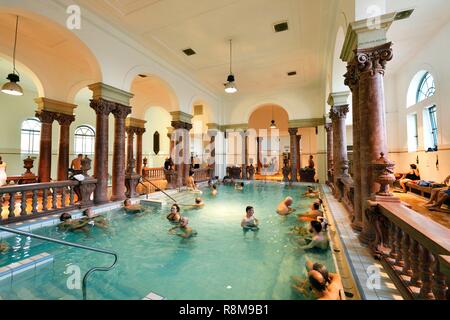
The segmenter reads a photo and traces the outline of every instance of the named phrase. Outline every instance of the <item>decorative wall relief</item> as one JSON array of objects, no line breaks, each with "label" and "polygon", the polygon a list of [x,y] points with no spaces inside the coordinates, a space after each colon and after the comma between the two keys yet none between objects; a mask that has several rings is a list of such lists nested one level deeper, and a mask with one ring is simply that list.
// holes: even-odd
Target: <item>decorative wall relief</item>
[{"label": "decorative wall relief", "polygon": [[155,131],[155,132],[153,136],[153,151],[157,156],[160,150],[160,136],[158,132],[159,131]]}]

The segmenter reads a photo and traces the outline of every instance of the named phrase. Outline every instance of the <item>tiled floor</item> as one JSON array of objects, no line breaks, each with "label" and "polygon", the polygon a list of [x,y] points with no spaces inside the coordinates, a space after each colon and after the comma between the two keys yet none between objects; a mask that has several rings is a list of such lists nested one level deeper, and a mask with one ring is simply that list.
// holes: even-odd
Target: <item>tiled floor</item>
[{"label": "tiled floor", "polygon": [[359,290],[362,298],[368,300],[403,300],[401,295],[393,283],[390,279],[380,263],[373,258],[368,248],[364,247],[358,240],[358,235],[351,227],[351,222],[348,214],[343,205],[336,200],[330,192],[328,187],[324,185],[325,198],[332,213],[349,261],[350,266],[353,270],[354,277],[358,284]]}]

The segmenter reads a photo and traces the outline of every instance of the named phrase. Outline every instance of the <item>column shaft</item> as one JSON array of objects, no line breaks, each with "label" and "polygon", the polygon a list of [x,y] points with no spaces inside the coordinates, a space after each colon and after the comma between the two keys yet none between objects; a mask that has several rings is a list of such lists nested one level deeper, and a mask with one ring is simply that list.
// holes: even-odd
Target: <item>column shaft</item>
[{"label": "column shaft", "polygon": [[297,134],[298,128],[290,128],[288,129],[290,136],[290,144],[291,164],[291,182],[298,182],[297,175],[297,160],[298,162],[297,155]]},{"label": "column shaft", "polygon": [[60,126],[59,152],[58,157],[58,168],[57,181],[63,181],[68,179],[69,159],[69,153],[70,131],[70,125],[75,119],[74,115],[59,114],[56,120],[57,120]]},{"label": "column shaft", "polygon": [[39,162],[38,175],[40,183],[50,182],[51,178],[51,168],[52,146],[52,124],[56,116],[53,112],[45,111],[36,112],[36,117],[40,118],[41,124],[40,145],[39,158]]},{"label": "column shaft", "polygon": [[143,128],[138,128],[137,132],[136,155],[136,173],[140,175],[142,175],[142,158],[143,148],[142,144],[143,134],[145,133],[145,129]]},{"label": "column shaft", "polygon": [[114,111],[112,111],[115,119],[114,138],[114,143],[112,177],[112,195],[111,200],[116,201],[120,201],[125,199],[125,120],[127,115],[131,113],[131,108],[127,106],[117,104],[117,105]]},{"label": "column shaft", "polygon": [[328,181],[329,183],[333,182],[332,180],[333,160],[333,131],[332,124],[328,122],[325,126],[325,127],[327,134],[327,163]]},{"label": "column shaft", "polygon": [[100,98],[91,100],[90,106],[96,111],[96,125],[95,148],[95,152],[94,175],[97,180],[97,184],[94,196],[94,203],[99,204],[108,202],[108,196],[107,192],[108,184],[108,134],[109,124],[108,120],[109,114],[114,108],[114,103]]},{"label": "column shaft", "polygon": [[[134,158],[134,140],[135,128],[133,127],[128,127],[126,128],[127,136],[127,170],[132,167],[130,167]],[[134,172],[129,172],[130,174]]]}]

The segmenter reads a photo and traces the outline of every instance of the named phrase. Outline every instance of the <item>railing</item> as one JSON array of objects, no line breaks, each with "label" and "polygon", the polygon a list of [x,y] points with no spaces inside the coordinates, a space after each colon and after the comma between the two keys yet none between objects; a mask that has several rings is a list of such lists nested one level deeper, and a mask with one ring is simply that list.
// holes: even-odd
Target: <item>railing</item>
[{"label": "railing", "polygon": [[193,169],[194,175],[193,177],[195,182],[200,182],[207,181],[211,179],[211,172],[212,172],[211,168],[203,168],[201,169]]},{"label": "railing", "polygon": [[[72,210],[82,206],[85,207],[91,203],[89,197],[95,187],[97,180],[90,178],[81,182],[72,180],[56,182],[8,186],[0,187],[0,202],[1,206],[0,219],[0,223],[3,224],[35,218],[39,216],[43,216]],[[86,190],[91,190],[87,194]]]},{"label": "railing", "polygon": [[367,217],[375,235],[375,239],[371,244],[371,249],[378,255],[403,295],[409,299],[428,299],[448,300],[449,296],[448,291],[450,276],[450,230],[435,222],[398,203],[387,202],[370,202],[371,206],[367,213]]},{"label": "railing", "polygon": [[143,177],[147,179],[148,180],[165,180],[166,178],[164,172],[164,168],[162,167],[160,168],[144,168],[143,171]]},{"label": "railing", "polygon": [[96,271],[101,271],[105,272],[110,270],[114,268],[117,263],[118,259],[117,253],[108,250],[95,248],[73,243],[38,235],[27,232],[9,228],[3,227],[0,226],[0,230],[3,231],[20,235],[60,244],[63,245],[73,247],[90,251],[95,252],[106,254],[114,256],[114,262],[108,267],[94,267],[87,271],[83,278],[82,284],[83,300],[87,300],[87,282],[91,274]]}]

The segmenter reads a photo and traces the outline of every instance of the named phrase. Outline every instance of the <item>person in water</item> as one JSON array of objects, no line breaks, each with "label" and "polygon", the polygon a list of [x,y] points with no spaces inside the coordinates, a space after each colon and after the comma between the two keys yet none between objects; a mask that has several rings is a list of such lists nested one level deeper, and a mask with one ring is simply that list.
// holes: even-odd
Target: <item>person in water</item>
[{"label": "person in water", "polygon": [[307,191],[303,194],[307,197],[308,197],[312,198],[317,197],[319,196],[319,192],[318,190],[314,190],[311,186],[308,186]]},{"label": "person in water", "polygon": [[4,253],[3,254],[9,251],[9,247],[10,248],[8,243],[4,242],[0,242],[0,253]]},{"label": "person in water", "polygon": [[[308,278],[303,280],[296,276],[292,277],[293,281],[297,283],[291,287],[304,296],[308,296],[320,300],[342,300],[344,289],[339,275],[334,273],[330,273],[325,266],[320,263],[313,263],[310,261],[306,261],[306,268],[308,272]],[[305,290],[309,284],[309,291]]]},{"label": "person in water", "polygon": [[[180,237],[185,238],[189,238],[195,235],[197,235],[197,232],[192,230],[192,228],[188,226],[188,223],[189,221],[187,217],[182,217],[180,220],[180,224],[174,227],[169,230],[169,233],[174,234],[175,234]],[[176,233],[175,229],[179,229],[180,233]]]},{"label": "person in water", "polygon": [[196,208],[198,209],[204,206],[205,204],[202,199],[201,197],[196,197],[195,199],[195,203],[193,204],[188,205],[184,205],[182,206]]},{"label": "person in water", "polygon": [[217,186],[215,183],[213,186],[212,184],[212,188],[211,195],[213,196],[217,196],[218,193]]},{"label": "person in water", "polygon": [[178,204],[173,204],[171,208],[171,210],[169,214],[168,214],[166,218],[170,221],[173,222],[180,222],[181,218],[180,212],[180,208]]},{"label": "person in water", "polygon": [[324,250],[328,249],[329,245],[329,242],[327,234],[322,230],[322,224],[318,221],[311,221],[310,224],[309,232],[311,233],[311,237],[310,238],[308,237],[304,239],[303,238],[301,242],[302,246],[298,249],[302,250],[306,250],[316,248]]},{"label": "person in water", "polygon": [[84,220],[87,221],[90,225],[101,228],[105,229],[109,227],[109,225],[107,219],[103,216],[99,215],[95,215],[92,209],[93,208],[89,208],[85,210],[84,210],[83,214],[85,216],[80,220]]},{"label": "person in water", "polygon": [[298,220],[301,221],[308,221],[317,220],[317,218],[322,217],[323,217],[323,211],[320,210],[320,203],[318,202],[314,202],[312,205],[312,210],[306,213],[298,215]]},{"label": "person in water", "polygon": [[244,187],[244,183],[242,182],[240,183],[236,183],[235,185],[235,189],[238,190],[243,191]]},{"label": "person in water", "polygon": [[257,230],[259,229],[258,224],[259,226],[259,222],[258,219],[255,218],[254,213],[254,208],[251,206],[247,206],[246,209],[246,214],[242,220],[241,223],[241,227],[245,229]]},{"label": "person in water", "polygon": [[60,218],[61,223],[58,225],[58,229],[62,231],[69,231],[76,232],[81,231],[85,233],[89,233],[89,229],[87,228],[88,222],[89,221],[81,219],[79,220],[73,220],[71,215],[70,214],[66,212],[61,215]]},{"label": "person in water", "polygon": [[283,201],[278,204],[276,212],[280,215],[288,215],[295,211],[295,209],[291,207],[293,203],[293,198],[291,197],[286,197]]},{"label": "person in water", "polygon": [[126,213],[131,213],[131,214],[143,212],[144,210],[142,206],[138,204],[132,205],[131,201],[128,197],[124,202],[124,209]]}]

